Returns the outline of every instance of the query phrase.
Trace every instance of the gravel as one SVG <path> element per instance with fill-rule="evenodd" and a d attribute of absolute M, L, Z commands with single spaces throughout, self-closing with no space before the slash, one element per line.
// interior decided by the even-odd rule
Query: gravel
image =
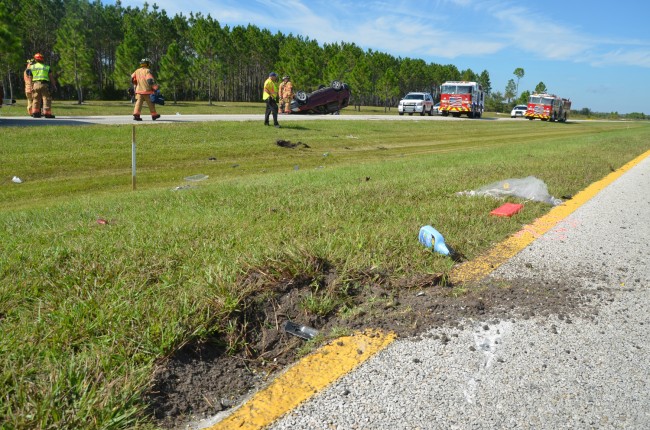
<path fill-rule="evenodd" d="M 461 328 L 436 328 L 416 338 L 399 340 L 272 425 L 271 429 L 514 429 L 572 429 L 581 428 L 624 429 L 650 429 L 650 278 L 650 159 L 647 158 L 489 276 L 491 281 L 509 283 L 514 288 L 526 288 L 529 281 L 570 285 L 589 306 L 590 311 L 572 314 L 522 318 L 515 311 L 510 318 L 463 321 Z"/>

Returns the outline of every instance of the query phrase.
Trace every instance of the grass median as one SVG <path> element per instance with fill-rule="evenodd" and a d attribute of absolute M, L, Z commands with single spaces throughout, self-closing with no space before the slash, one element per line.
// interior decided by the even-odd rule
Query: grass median
<path fill-rule="evenodd" d="M 420 226 L 434 225 L 454 248 L 470 260 L 550 209 L 545 203 L 526 202 L 524 211 L 512 218 L 498 218 L 487 215 L 504 201 L 454 195 L 499 180 L 533 175 L 543 180 L 554 197 L 570 196 L 650 148 L 650 125 L 638 122 L 567 123 L 563 124 L 521 121 L 312 121 L 284 124 L 282 129 L 266 128 L 255 122 L 137 125 L 137 190 L 131 190 L 131 126 L 2 128 L 0 179 L 0 366 L 0 428 L 152 428 L 142 398 L 155 364 L 191 339 L 218 334 L 230 351 L 246 348 L 246 339 L 232 321 L 250 297 L 263 297 L 276 279 L 312 279 L 314 292 L 305 304 L 305 312 L 350 312 L 344 297 L 349 287 L 361 288 L 368 272 L 396 280 L 424 274 L 447 274 L 455 262 L 423 249 L 416 239 Z M 199 182 L 185 179 L 196 175 L 208 176 Z M 278 146 L 277 140 L 293 143 L 295 147 Z"/>

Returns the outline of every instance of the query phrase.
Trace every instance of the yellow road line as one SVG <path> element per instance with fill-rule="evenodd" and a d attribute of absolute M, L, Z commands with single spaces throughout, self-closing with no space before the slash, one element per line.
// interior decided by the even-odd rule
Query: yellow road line
<path fill-rule="evenodd" d="M 212 426 L 208 430 L 260 429 L 269 425 L 359 365 L 394 341 L 396 336 L 392 333 L 384 333 L 377 331 L 366 331 L 352 336 L 342 337 L 304 358 L 278 377 L 267 387 L 257 393 L 249 400 L 222 421 Z M 570 200 L 554 208 L 550 212 L 499 244 L 487 253 L 452 270 L 450 278 L 452 283 L 464 283 L 478 281 L 500 266 L 577 209 L 620 176 L 650 155 L 648 151 L 602 179 L 592 184 L 577 194 Z"/>
<path fill-rule="evenodd" d="M 527 246 L 577 209 L 626 172 L 650 155 L 649 150 L 597 182 L 593 183 L 577 194 L 573 198 L 554 208 L 547 214 L 537 219 L 531 224 L 526 226 L 517 233 L 497 245 L 485 254 L 473 260 L 453 268 L 450 276 L 451 284 L 458 284 L 476 282 L 484 277 L 511 258 Z"/>
<path fill-rule="evenodd" d="M 375 331 L 366 331 L 352 336 L 342 337 L 304 358 L 274 380 L 269 386 L 255 394 L 251 399 L 222 421 L 209 428 L 209 430 L 252 429 L 260 429 L 271 424 L 276 420 L 335 381 L 390 344 L 395 338 L 394 334 Z"/>

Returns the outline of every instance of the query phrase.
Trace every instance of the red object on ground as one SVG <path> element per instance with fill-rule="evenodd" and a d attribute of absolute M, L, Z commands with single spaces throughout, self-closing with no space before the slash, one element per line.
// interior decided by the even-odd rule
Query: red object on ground
<path fill-rule="evenodd" d="M 507 203 L 490 212 L 491 215 L 499 216 L 503 216 L 510 217 L 523 209 L 523 204 Z"/>
<path fill-rule="evenodd" d="M 97 223 L 103 225 L 109 224 L 108 223 L 108 221 L 104 219 L 100 219 L 102 218 L 98 219 L 97 218 Z"/>

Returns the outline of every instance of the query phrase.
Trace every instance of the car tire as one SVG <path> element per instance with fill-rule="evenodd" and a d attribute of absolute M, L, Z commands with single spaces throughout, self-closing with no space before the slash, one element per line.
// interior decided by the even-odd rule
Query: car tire
<path fill-rule="evenodd" d="M 298 91 L 295 95 L 295 99 L 299 102 L 303 104 L 307 102 L 308 98 L 308 96 L 306 92 L 304 91 Z"/>
<path fill-rule="evenodd" d="M 402 112 L 398 112 L 401 117 L 404 113 Z"/>
<path fill-rule="evenodd" d="M 332 80 L 331 86 L 334 90 L 339 91 L 343 88 L 343 85 L 341 81 L 335 80 L 333 82 Z"/>
<path fill-rule="evenodd" d="M 431 107 L 428 113 L 429 116 L 433 116 L 433 107 Z"/>

